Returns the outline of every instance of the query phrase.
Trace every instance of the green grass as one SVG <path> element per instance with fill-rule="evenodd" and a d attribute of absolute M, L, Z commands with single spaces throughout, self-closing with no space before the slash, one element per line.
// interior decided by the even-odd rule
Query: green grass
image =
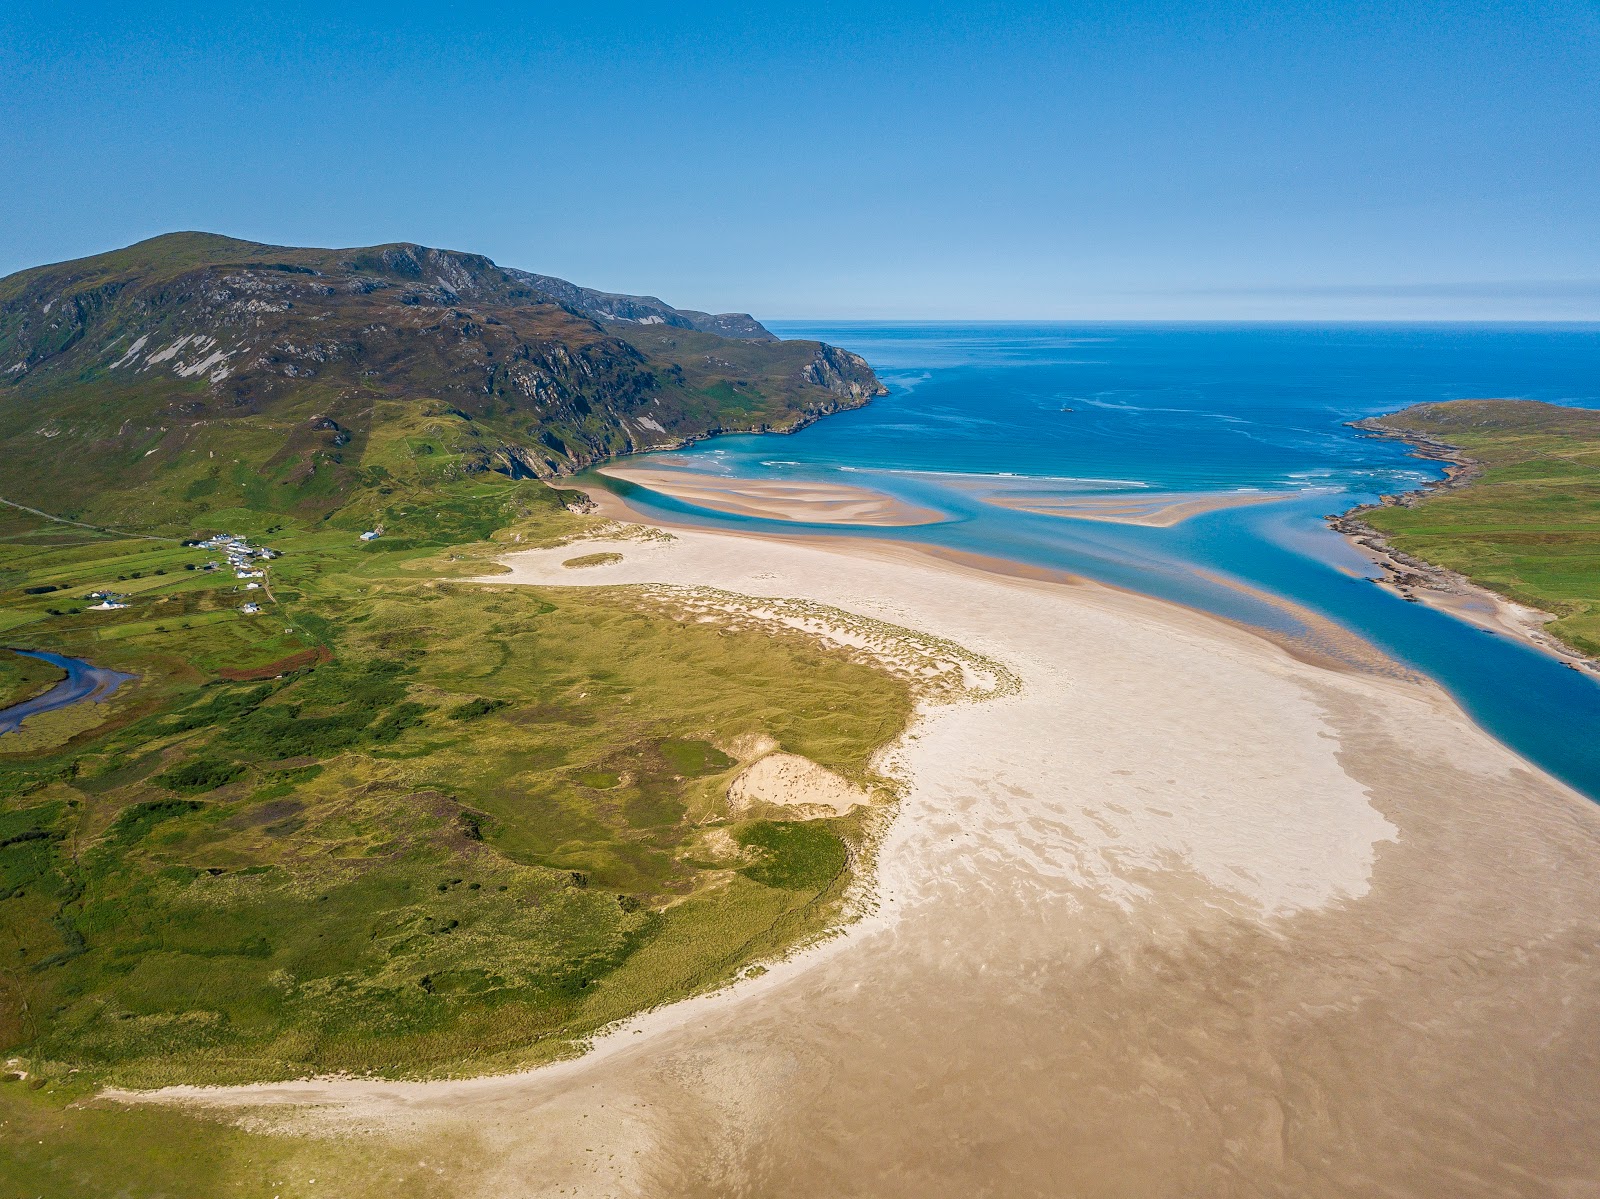
<path fill-rule="evenodd" d="M 38 718 L 0 745 L 0 1053 L 23 1058 L 51 1084 L 233 1082 L 341 1070 L 411 1076 L 469 1072 L 556 1058 L 607 1021 L 714 984 L 820 930 L 837 915 L 859 823 L 744 826 L 745 863 L 707 859 L 699 821 L 717 817 L 738 763 L 719 747 L 758 734 L 849 776 L 862 777 L 875 750 L 902 728 L 911 708 L 906 686 L 795 635 L 766 636 L 671 620 L 624 589 L 551 590 L 451 581 L 490 570 L 486 558 L 510 541 L 537 542 L 583 527 L 544 486 L 497 477 L 439 484 L 440 499 L 483 506 L 479 515 L 360 544 L 343 525 L 240 510 L 192 532 L 229 527 L 284 551 L 270 571 L 276 602 L 262 618 L 240 616 L 235 580 L 183 569 L 212 555 L 176 543 L 109 538 L 28 518 L 0 523 L 0 592 L 14 644 L 62 650 L 139 676 L 111 701 Z M 130 599 L 124 612 L 59 614 L 62 596 L 115 583 Z M 435 545 L 454 528 L 496 539 Z M 225 671 L 267 676 L 229 683 Z"/>
<path fill-rule="evenodd" d="M 0 281 L 7 313 L 50 312 L 49 320 L 0 320 L 0 348 L 29 367 L 0 386 L 0 496 L 101 528 L 79 528 L 0 506 L 0 644 L 68 653 L 137 676 L 110 700 L 37 716 L 0 740 L 0 1057 L 18 1059 L 31 1080 L 0 1084 L 0 1176 L 18 1194 L 196 1196 L 322 1193 L 435 1195 L 435 1163 L 471 1177 L 470 1146 L 393 1155 L 386 1142 L 264 1137 L 174 1112 L 71 1105 L 103 1084 L 225 1083 L 337 1071 L 417 1077 L 507 1068 L 566 1056 L 610 1020 L 716 985 L 822 931 L 840 915 L 853 847 L 871 848 L 861 819 L 830 821 L 822 840 L 754 832 L 739 858 L 705 824 L 727 824 L 725 786 L 740 768 L 725 748 L 758 735 L 855 778 L 910 716 L 907 686 L 805 640 L 678 623 L 628 590 L 535 590 L 458 581 L 491 572 L 494 552 L 560 541 L 587 526 L 566 508 L 577 496 L 513 474 L 575 468 L 635 444 L 619 415 L 649 411 L 665 442 L 728 428 L 784 427 L 853 401 L 805 381 L 815 343 L 758 345 L 624 328 L 629 344 L 562 310 L 498 293 L 493 265 L 467 263 L 486 283 L 474 306 L 406 301 L 412 284 L 303 292 L 259 334 L 268 341 L 342 346 L 296 379 L 239 362 L 225 384 L 106 367 L 138 335 L 155 347 L 209 326 L 188 304 L 201 268 L 253 272 L 265 287 L 317 270 L 332 278 L 390 270 L 371 253 L 288 250 L 187 234 Z M 279 548 L 267 594 L 197 568 L 219 556 L 181 543 L 226 529 Z M 0 705 L 37 692 L 56 677 L 31 660 L 0 652 Z M 89 612 L 90 591 L 125 595 L 125 611 Z"/>
<path fill-rule="evenodd" d="M 10 650 L 0 650 L 0 709 L 23 702 L 49 690 L 66 677 L 65 671 L 47 662 L 16 653 Z"/>
<path fill-rule="evenodd" d="M 1514 600 L 1553 613 L 1558 619 L 1546 627 L 1551 633 L 1585 654 L 1600 655 L 1600 413 L 1525 401 L 1474 400 L 1416 406 L 1382 419 L 1384 427 L 1431 437 L 1459 447 L 1483 465 L 1483 474 L 1464 488 L 1436 492 L 1413 507 L 1388 506 L 1364 510 L 1359 515 L 1407 553 L 1458 572 Z"/>
<path fill-rule="evenodd" d="M 456 1194 L 473 1167 L 467 1153 L 431 1145 L 401 1147 L 380 1138 L 316 1139 L 250 1132 L 174 1110 L 154 1108 L 123 1109 L 109 1105 L 68 1106 L 68 1101 L 84 1099 L 82 1088 L 33 1089 L 27 1081 L 0 1081 L 0 1176 L 6 1197 L 71 1196 L 75 1199 L 217 1199 L 222 1196 L 258 1199 L 313 1193 L 358 1197 L 402 1194 L 426 1199 Z M 448 1186 L 436 1168 L 442 1163 L 451 1167 Z M 428 1169 L 418 1164 L 424 1154 L 433 1159 Z"/>
<path fill-rule="evenodd" d="M 578 569 L 610 564 L 622 561 L 623 555 L 613 552 L 599 552 L 579 556 L 563 561 L 563 567 Z"/>
<path fill-rule="evenodd" d="M 759 851 L 759 861 L 743 870 L 745 876 L 766 886 L 796 891 L 817 891 L 823 889 L 846 868 L 848 857 L 844 841 L 824 822 L 791 823 L 762 821 L 751 824 L 740 831 L 737 838 L 742 847 Z"/>

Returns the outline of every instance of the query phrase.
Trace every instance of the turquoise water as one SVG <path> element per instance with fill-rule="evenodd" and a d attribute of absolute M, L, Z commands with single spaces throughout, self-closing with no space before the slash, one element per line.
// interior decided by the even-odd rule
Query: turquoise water
<path fill-rule="evenodd" d="M 710 525 L 914 540 L 1066 570 L 1297 636 L 1307 631 L 1294 615 L 1236 585 L 1282 597 L 1332 620 L 1447 688 L 1479 722 L 1516 751 L 1600 800 L 1600 683 L 1544 655 L 1373 586 L 1371 564 L 1323 525 L 1320 517 L 1439 476 L 1437 467 L 1409 456 L 1404 445 L 1362 436 L 1344 422 L 1428 400 L 1505 395 L 1600 407 L 1600 326 L 1491 326 L 941 325 L 787 323 L 773 326 L 780 336 L 824 339 L 865 355 L 892 392 L 863 409 L 830 417 L 790 437 L 725 436 L 672 455 L 698 469 L 740 476 L 853 482 L 884 490 L 948 514 L 943 523 L 908 529 L 843 531 L 723 516 L 629 487 L 633 502 Z M 981 493 L 1018 489 L 1060 496 L 1136 496 L 1142 491 L 1258 491 L 1289 496 L 1283 502 L 1211 512 L 1166 529 L 1023 513 L 982 502 Z"/>

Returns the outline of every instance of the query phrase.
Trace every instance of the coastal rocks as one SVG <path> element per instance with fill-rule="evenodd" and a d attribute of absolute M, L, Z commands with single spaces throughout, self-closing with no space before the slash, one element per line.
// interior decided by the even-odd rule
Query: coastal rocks
<path fill-rule="evenodd" d="M 1378 438 L 1401 441 L 1412 447 L 1412 456 L 1443 464 L 1445 475 L 1443 479 L 1429 481 L 1418 489 L 1394 495 L 1380 495 L 1380 503 L 1386 506 L 1412 507 L 1434 492 L 1458 489 L 1466 486 L 1482 475 L 1482 468 L 1480 463 L 1466 455 L 1461 448 L 1419 432 L 1387 424 L 1382 416 L 1348 422 L 1348 427 L 1360 430 Z M 1358 507 L 1345 515 L 1351 515 L 1362 510 Z"/>
<path fill-rule="evenodd" d="M 807 382 L 826 389 L 837 395 L 862 402 L 869 398 L 887 394 L 887 388 L 880 384 L 865 359 L 853 353 L 825 344 L 819 346 L 803 373 Z"/>
<path fill-rule="evenodd" d="M 1409 604 L 1426 604 L 1486 631 L 1516 637 L 1561 661 L 1573 670 L 1600 673 L 1600 662 L 1586 657 L 1543 630 L 1556 616 L 1514 602 L 1445 567 L 1439 567 L 1394 547 L 1384 535 L 1360 518 L 1360 513 L 1374 511 L 1369 507 L 1354 507 L 1344 514 L 1323 516 L 1330 529 L 1347 539 L 1384 573 L 1371 581 L 1391 588 Z M 1390 506 L 1409 507 L 1430 490 L 1461 485 L 1446 479 L 1394 499 Z M 1461 469 L 1478 465 L 1465 460 Z"/>

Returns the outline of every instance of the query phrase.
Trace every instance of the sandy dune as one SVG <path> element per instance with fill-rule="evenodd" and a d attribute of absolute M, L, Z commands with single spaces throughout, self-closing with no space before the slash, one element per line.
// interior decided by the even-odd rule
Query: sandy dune
<path fill-rule="evenodd" d="M 938 512 L 910 504 L 883 493 L 860 487 L 822 482 L 744 479 L 699 473 L 680 468 L 669 469 L 608 465 L 597 473 L 639 485 L 683 501 L 722 512 L 767 519 L 818 524 L 878 526 L 907 526 L 939 522 L 945 518 Z"/>
<path fill-rule="evenodd" d="M 816 812 L 823 815 L 843 815 L 852 809 L 872 802 L 871 794 L 837 774 L 802 756 L 786 753 L 771 753 L 759 759 L 736 777 L 728 788 L 729 807 L 734 813 L 746 812 L 755 805 L 765 804 Z"/>
<path fill-rule="evenodd" d="M 1011 666 L 1023 686 L 1000 699 L 929 707 L 896 755 L 908 793 L 881 855 L 878 909 L 846 935 L 734 989 L 646 1016 L 604 1040 L 589 1058 L 522 1076 L 425 1085 L 339 1080 L 161 1095 L 305 1130 L 395 1138 L 397 1151 L 451 1164 L 463 1195 L 810 1196 L 1600 1196 L 1600 809 L 1533 769 L 1477 729 L 1437 688 L 1379 675 L 1321 669 L 1237 628 L 1110 589 L 994 575 L 882 544 L 838 548 L 682 531 L 672 541 L 601 544 L 624 560 L 582 572 L 582 584 L 663 583 L 813 600 L 950 639 Z M 573 584 L 569 547 L 513 556 L 511 582 Z"/>

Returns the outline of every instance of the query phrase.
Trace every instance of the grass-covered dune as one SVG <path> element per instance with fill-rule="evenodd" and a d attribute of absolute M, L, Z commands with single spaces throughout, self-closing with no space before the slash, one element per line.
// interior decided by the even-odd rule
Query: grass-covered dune
<path fill-rule="evenodd" d="M 1547 631 L 1586 655 L 1600 655 L 1600 412 L 1519 400 L 1462 400 L 1419 405 L 1364 423 L 1362 427 L 1414 441 L 1432 456 L 1451 456 L 1452 448 L 1475 465 L 1457 476 L 1456 484 L 1404 498 L 1402 502 L 1357 510 L 1353 515 L 1375 528 L 1403 552 L 1457 572 L 1509 598 L 1556 615 Z"/>

